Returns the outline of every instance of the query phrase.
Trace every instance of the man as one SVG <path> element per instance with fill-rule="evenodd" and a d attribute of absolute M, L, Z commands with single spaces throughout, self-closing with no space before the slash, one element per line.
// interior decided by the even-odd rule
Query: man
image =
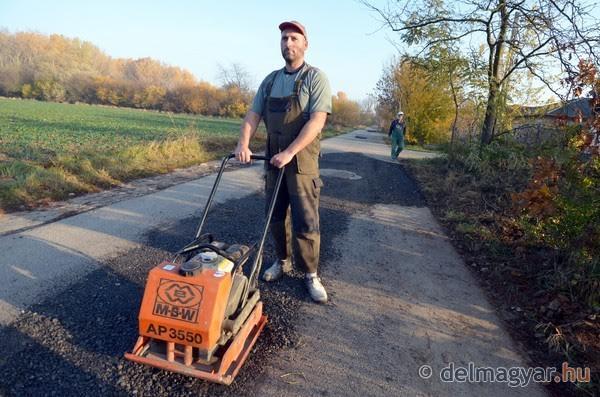
<path fill-rule="evenodd" d="M 401 152 L 404 148 L 404 138 L 406 127 L 404 119 L 404 113 L 401 111 L 397 113 L 397 117 L 392 122 L 389 129 L 388 136 L 391 136 L 391 159 L 396 160 Z"/>
<path fill-rule="evenodd" d="M 327 115 L 331 113 L 331 92 L 327 78 L 323 72 L 305 63 L 303 57 L 308 47 L 306 28 L 296 20 L 280 23 L 281 40 L 280 45 L 285 67 L 269 74 L 260 85 L 250 110 L 242 123 L 239 141 L 235 150 L 236 158 L 243 163 L 249 162 L 252 153 L 249 148 L 250 139 L 255 133 L 260 120 L 264 120 L 267 130 L 266 156 L 271 157 L 270 164 L 266 164 L 266 186 L 267 204 L 271 199 L 279 168 L 286 167 L 283 181 L 277 198 L 270 229 L 274 240 L 278 259 L 265 272 L 262 278 L 266 281 L 274 281 L 290 268 L 292 255 L 290 248 L 291 233 L 288 216 L 290 207 L 295 241 L 299 251 L 297 256 L 301 266 L 306 270 L 305 282 L 311 297 L 314 301 L 323 303 L 327 301 L 327 294 L 317 274 L 320 249 L 319 215 L 318 211 L 320 191 L 323 184 L 319 176 L 320 133 L 325 124 Z"/>

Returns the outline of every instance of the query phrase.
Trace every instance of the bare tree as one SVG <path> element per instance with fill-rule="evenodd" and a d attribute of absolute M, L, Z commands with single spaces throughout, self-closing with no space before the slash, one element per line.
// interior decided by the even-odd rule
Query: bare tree
<path fill-rule="evenodd" d="M 250 75 L 244 66 L 240 63 L 233 63 L 228 67 L 226 67 L 221 64 L 217 64 L 218 70 L 218 77 L 223 87 L 235 87 L 239 88 L 243 92 L 249 92 L 251 88 L 252 84 Z"/>
<path fill-rule="evenodd" d="M 525 70 L 537 77 L 555 93 L 560 96 L 556 86 L 547 76 L 552 61 L 556 61 L 569 77 L 563 81 L 572 85 L 579 59 L 592 59 L 597 62 L 597 53 L 600 40 L 600 23 L 589 13 L 594 5 L 578 0 L 462 0 L 445 2 L 441 0 L 408 0 L 389 3 L 386 7 L 380 8 L 365 2 L 368 7 L 378 13 L 389 28 L 400 33 L 401 40 L 410 45 L 419 45 L 422 51 L 442 42 L 459 42 L 466 46 L 466 41 L 484 46 L 487 57 L 487 104 L 481 134 L 482 145 L 492 142 L 502 90 L 513 73 Z M 447 35 L 437 35 L 441 31 L 446 31 Z"/>
<path fill-rule="evenodd" d="M 396 79 L 399 65 L 401 64 L 401 60 L 394 59 L 384 66 L 382 75 L 376 84 L 375 91 L 375 97 L 379 115 L 384 119 L 391 119 L 400 109 L 401 105 L 402 93 Z"/>

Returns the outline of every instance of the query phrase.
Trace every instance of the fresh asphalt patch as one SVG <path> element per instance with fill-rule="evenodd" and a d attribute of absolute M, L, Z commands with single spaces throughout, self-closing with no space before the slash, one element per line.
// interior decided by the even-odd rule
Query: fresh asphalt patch
<path fill-rule="evenodd" d="M 172 259 L 174 253 L 193 238 L 199 219 L 199 215 L 152 230 L 147 235 L 147 244 L 104 263 L 62 291 L 23 312 L 16 322 L 0 330 L 2 353 L 0 357 L 0 395 L 16 396 L 33 395 L 78 396 L 83 395 L 243 395 L 248 394 L 266 362 L 277 359 L 277 352 L 284 348 L 293 348 L 299 341 L 294 329 L 300 305 L 313 304 L 304 288 L 301 269 L 296 269 L 275 283 L 261 283 L 261 293 L 268 319 L 267 325 L 235 382 L 229 388 L 126 361 L 122 353 L 131 349 L 137 338 L 137 318 L 148 270 L 163 261 Z M 357 154 L 331 153 L 322 158 L 320 167 L 346 171 L 362 177 L 353 179 L 339 177 L 332 173 L 322 176 L 325 185 L 322 191 L 321 222 L 322 237 L 321 258 L 323 266 L 336 261 L 340 254 L 332 242 L 346 233 L 351 213 L 378 204 L 394 204 L 404 206 L 423 206 L 424 202 L 416 185 L 398 164 L 383 162 Z M 212 233 L 218 241 L 249 244 L 258 240 L 264 224 L 264 197 L 259 193 L 217 205 L 210 211 L 204 231 Z M 273 247 L 267 239 L 263 271 L 273 260 Z"/>

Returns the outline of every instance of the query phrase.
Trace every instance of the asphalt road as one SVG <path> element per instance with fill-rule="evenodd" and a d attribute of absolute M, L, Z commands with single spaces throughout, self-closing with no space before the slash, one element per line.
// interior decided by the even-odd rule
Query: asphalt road
<path fill-rule="evenodd" d="M 137 314 L 148 270 L 190 240 L 195 230 L 199 213 L 213 181 L 210 176 L 16 233 L 0 237 L 0 278 L 6 281 L 0 289 L 0 395 L 166 395 L 290 395 L 465 396 L 546 395 L 539 385 L 511 388 L 504 383 L 442 382 L 438 373 L 448 365 L 503 367 L 524 366 L 523 361 L 482 293 L 426 207 L 417 187 L 398 163 L 389 160 L 380 135 L 361 131 L 324 142 L 322 205 L 322 249 L 321 274 L 331 297 L 328 305 L 313 305 L 304 289 L 298 268 L 277 282 L 262 285 L 261 290 L 269 322 L 245 366 L 231 387 L 220 386 L 124 361 L 122 354 L 136 342 Z M 259 237 L 264 204 L 261 191 L 260 165 L 226 172 L 223 190 L 205 228 L 226 242 L 251 242 Z M 429 379 L 419 378 L 417 370 L 427 364 L 434 372 Z M 272 245 L 267 246 L 265 264 L 272 262 Z M 427 156 L 406 150 L 402 156 Z"/>

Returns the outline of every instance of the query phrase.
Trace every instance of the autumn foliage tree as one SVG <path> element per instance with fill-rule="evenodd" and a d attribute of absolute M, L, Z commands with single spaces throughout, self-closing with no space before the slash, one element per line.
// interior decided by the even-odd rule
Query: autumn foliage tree
<path fill-rule="evenodd" d="M 407 58 L 392 63 L 385 68 L 377 86 L 377 95 L 380 117 L 388 122 L 395 117 L 396 112 L 400 110 L 404 111 L 407 124 L 407 133 L 406 137 L 409 142 L 428 143 L 436 143 L 448 141 L 450 137 L 450 132 L 453 121 L 453 102 L 449 85 L 440 84 L 428 70 L 421 65 Z"/>
<path fill-rule="evenodd" d="M 365 1 L 366 5 L 379 14 L 385 25 L 398 34 L 402 42 L 425 51 L 430 47 L 444 42 L 457 44 L 457 48 L 468 48 L 473 44 L 476 50 L 481 49 L 487 76 L 485 116 L 481 128 L 481 144 L 488 144 L 493 140 L 506 85 L 514 74 L 525 71 L 537 77 L 551 89 L 556 90 L 548 72 L 553 69 L 548 65 L 558 65 L 573 77 L 577 73 L 577 59 L 589 57 L 595 59 L 600 41 L 600 22 L 590 13 L 595 5 L 582 0 L 493 0 L 484 2 L 475 0 L 448 1 L 440 0 L 406 0 L 388 3 L 386 7 L 376 6 Z"/>
<path fill-rule="evenodd" d="M 114 59 L 105 54 L 91 43 L 58 35 L 45 35 L 27 32 L 11 34 L 0 31 L 0 95 L 51 101 L 85 102 L 89 103 L 211 115 L 216 116 L 241 117 L 248 108 L 252 96 L 246 83 L 242 89 L 228 82 L 221 87 L 214 86 L 209 83 L 197 81 L 191 73 L 180 68 L 167 65 L 150 58 L 130 59 Z M 236 82 L 243 82 L 244 73 L 242 65 L 236 64 L 232 68 Z"/>
<path fill-rule="evenodd" d="M 349 99 L 346 93 L 341 91 L 332 97 L 332 113 L 329 122 L 334 125 L 339 126 L 345 126 L 349 127 L 356 126 L 361 122 L 361 108 L 358 102 L 353 101 Z"/>

